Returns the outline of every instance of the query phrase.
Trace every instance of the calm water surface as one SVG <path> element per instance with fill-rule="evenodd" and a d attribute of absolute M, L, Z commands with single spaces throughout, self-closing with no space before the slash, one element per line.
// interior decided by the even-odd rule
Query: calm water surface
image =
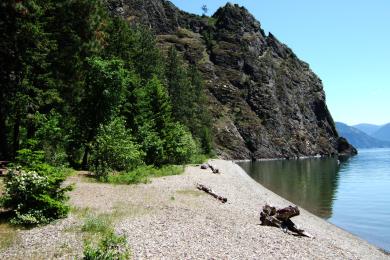
<path fill-rule="evenodd" d="M 249 175 L 264 186 L 285 198 L 340 227 L 390 252 L 390 149 L 370 149 L 368 150 L 360 150 L 358 155 L 340 163 L 335 159 L 308 159 L 304 160 L 245 162 L 239 164 Z"/>

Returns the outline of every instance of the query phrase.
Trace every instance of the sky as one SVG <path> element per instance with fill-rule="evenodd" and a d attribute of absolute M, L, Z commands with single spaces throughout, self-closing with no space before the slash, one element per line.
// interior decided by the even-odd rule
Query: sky
<path fill-rule="evenodd" d="M 390 122 L 390 0 L 324 0 L 320 1 L 306 0 L 233 0 L 229 2 L 245 6 L 260 22 L 266 33 L 270 32 L 294 51 L 300 59 L 310 64 L 311 69 L 322 79 L 327 99 L 327 104 L 335 121 L 339 121 L 352 125 L 360 123 L 368 123 L 380 125 Z M 202 5 L 206 4 L 208 8 L 207 15 L 211 15 L 221 6 L 225 5 L 229 1 L 217 0 L 208 1 L 196 0 L 172 0 L 173 3 L 181 9 L 193 13 L 202 14 Z"/>

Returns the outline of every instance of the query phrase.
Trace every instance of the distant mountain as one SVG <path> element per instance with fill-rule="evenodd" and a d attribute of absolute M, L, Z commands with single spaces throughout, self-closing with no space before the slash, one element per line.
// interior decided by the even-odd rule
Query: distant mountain
<path fill-rule="evenodd" d="M 379 125 L 370 124 L 364 123 L 360 123 L 362 124 L 353 125 L 352 127 L 356 128 L 365 133 L 371 136 L 373 134 L 381 128 L 381 126 Z"/>
<path fill-rule="evenodd" d="M 390 123 L 387 124 L 381 127 L 376 131 L 372 134 L 373 137 L 377 139 L 388 141 L 390 142 Z"/>
<path fill-rule="evenodd" d="M 344 137 L 354 146 L 358 148 L 377 148 L 390 147 L 390 142 L 379 140 L 354 127 L 346 125 L 346 124 L 340 122 L 336 122 L 336 128 L 340 136 Z"/>

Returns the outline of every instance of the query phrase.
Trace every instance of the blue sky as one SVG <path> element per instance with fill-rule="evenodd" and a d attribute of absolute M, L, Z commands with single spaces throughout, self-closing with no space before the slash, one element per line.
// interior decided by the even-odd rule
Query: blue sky
<path fill-rule="evenodd" d="M 350 124 L 365 123 L 382 124 L 390 122 L 390 0 L 326 0 L 321 1 L 305 0 L 296 0 L 292 1 L 284 0 L 237 0 L 232 2 L 245 6 L 261 23 L 263 29 L 267 32 L 271 32 L 281 41 L 289 46 L 297 54 L 299 58 L 309 63 L 313 71 L 322 79 L 326 94 L 328 106 L 335 120 Z M 181 0 L 173 0 L 172 2 L 183 10 L 193 13 L 202 14 L 201 5 L 206 4 L 209 10 L 208 15 L 212 15 L 218 7 L 225 5 L 228 1 L 219 0 L 205 1 Z"/>

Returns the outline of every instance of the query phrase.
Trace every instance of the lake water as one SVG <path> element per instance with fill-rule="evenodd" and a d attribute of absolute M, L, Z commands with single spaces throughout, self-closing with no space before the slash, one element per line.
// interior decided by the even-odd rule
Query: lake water
<path fill-rule="evenodd" d="M 241 162 L 239 164 L 251 177 L 272 191 L 328 221 L 356 235 L 385 250 L 390 252 L 390 149 L 370 149 L 366 150 L 359 150 L 359 155 L 339 162 L 335 159 L 280 160 L 276 161 Z"/>

